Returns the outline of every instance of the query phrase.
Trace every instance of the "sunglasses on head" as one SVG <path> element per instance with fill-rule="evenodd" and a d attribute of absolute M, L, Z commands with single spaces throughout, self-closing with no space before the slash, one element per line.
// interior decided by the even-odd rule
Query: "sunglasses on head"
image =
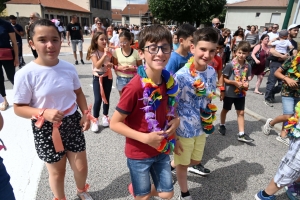
<path fill-rule="evenodd" d="M 271 27 L 274 29 L 279 28 L 277 27 Z"/>

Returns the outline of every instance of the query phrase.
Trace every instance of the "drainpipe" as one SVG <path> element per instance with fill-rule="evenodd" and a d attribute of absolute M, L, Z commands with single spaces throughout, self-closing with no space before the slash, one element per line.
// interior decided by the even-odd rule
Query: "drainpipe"
<path fill-rule="evenodd" d="M 286 13 L 283 24 L 282 29 L 287 29 L 291 14 L 293 7 L 294 1 L 296 0 L 289 0 L 289 1 Z"/>
<path fill-rule="evenodd" d="M 294 16 L 293 22 L 291 23 L 295 24 L 297 20 L 297 17 L 299 13 L 300 5 L 300 0 L 298 0 L 298 2 L 296 10 Z"/>

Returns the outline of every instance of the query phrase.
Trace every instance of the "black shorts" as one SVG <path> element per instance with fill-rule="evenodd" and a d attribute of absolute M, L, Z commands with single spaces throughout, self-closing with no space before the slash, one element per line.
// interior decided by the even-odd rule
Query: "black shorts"
<path fill-rule="evenodd" d="M 45 121 L 42 127 L 39 129 L 34 125 L 37 120 L 32 120 L 32 126 L 34 137 L 35 147 L 39 158 L 45 162 L 50 163 L 58 162 L 65 155 L 67 151 L 76 152 L 81 152 L 86 149 L 86 145 L 84 135 L 82 131 L 82 127 L 80 125 L 81 115 L 77 110 L 74 114 L 67 116 L 63 118 L 61 126 L 59 128 L 59 132 L 60 132 L 64 148 L 64 151 L 58 152 L 58 154 L 55 150 L 52 139 L 52 133 L 53 125 L 51 122 Z"/>
<path fill-rule="evenodd" d="M 227 110 L 231 110 L 232 104 L 234 104 L 236 110 L 244 110 L 245 108 L 245 97 L 240 98 L 236 98 L 228 97 L 225 96 L 223 100 L 223 109 Z"/>

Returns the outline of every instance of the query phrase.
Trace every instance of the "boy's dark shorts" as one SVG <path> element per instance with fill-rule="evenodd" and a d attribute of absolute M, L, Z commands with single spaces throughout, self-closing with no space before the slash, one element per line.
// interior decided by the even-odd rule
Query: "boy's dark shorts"
<path fill-rule="evenodd" d="M 237 98 L 227 97 L 225 96 L 223 100 L 223 109 L 227 110 L 231 110 L 232 104 L 234 104 L 236 110 L 244 110 L 245 108 L 245 97 Z"/>

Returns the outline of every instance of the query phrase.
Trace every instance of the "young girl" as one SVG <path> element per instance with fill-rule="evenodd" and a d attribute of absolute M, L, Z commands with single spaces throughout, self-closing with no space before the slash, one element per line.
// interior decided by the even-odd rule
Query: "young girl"
<path fill-rule="evenodd" d="M 92 197 L 87 193 L 88 185 L 86 182 L 88 170 L 87 165 L 85 138 L 83 132 L 89 129 L 90 125 L 88 118 L 89 113 L 86 100 L 81 88 L 77 72 L 72 64 L 58 59 L 61 46 L 61 36 L 55 25 L 50 21 L 46 19 L 41 19 L 33 23 L 29 32 L 31 38 L 29 42 L 31 46 L 39 54 L 38 58 L 28 64 L 16 73 L 14 89 L 14 110 L 17 115 L 24 118 L 32 119 L 32 126 L 36 151 L 40 159 L 44 161 L 48 170 L 50 187 L 55 197 L 54 200 L 65 200 L 64 181 L 67 158 L 74 173 L 77 190 L 77 194 L 81 200 L 92 200 Z M 77 110 L 78 106 L 83 114 L 83 117 Z"/>
<path fill-rule="evenodd" d="M 138 51 L 132 48 L 131 47 L 132 39 L 133 39 L 130 33 L 126 31 L 124 31 L 119 34 L 119 41 L 121 48 L 117 48 L 113 53 L 113 63 L 115 66 L 115 70 L 117 77 L 117 81 L 116 86 L 119 92 L 119 93 L 121 97 L 122 91 L 122 90 L 127 83 L 131 80 L 136 73 L 137 67 L 143 64 L 138 54 Z"/>
<path fill-rule="evenodd" d="M 91 40 L 91 44 L 88 50 L 87 55 L 87 60 L 92 60 L 93 82 L 94 101 L 93 112 L 93 116 L 98 119 L 96 122 L 92 122 L 91 130 L 96 133 L 99 129 L 98 124 L 99 126 L 99 119 L 98 121 L 102 100 L 103 102 L 103 111 L 102 124 L 105 128 L 109 126 L 109 119 L 108 115 L 109 107 L 109 100 L 113 81 L 112 78 L 111 67 L 113 66 L 111 62 L 111 54 L 107 45 L 107 39 L 106 35 L 102 32 L 96 32 Z"/>

